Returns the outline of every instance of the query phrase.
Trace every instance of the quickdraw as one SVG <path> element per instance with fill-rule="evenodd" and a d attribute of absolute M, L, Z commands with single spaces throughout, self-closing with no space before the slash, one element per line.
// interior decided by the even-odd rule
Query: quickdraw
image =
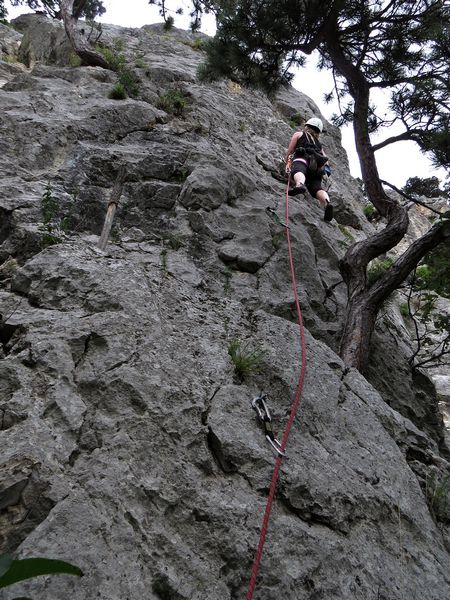
<path fill-rule="evenodd" d="M 272 216 L 277 224 L 290 230 L 290 226 L 283 222 L 279 217 L 275 209 L 267 206 L 266 211 L 267 213 Z"/>
<path fill-rule="evenodd" d="M 281 458 L 285 456 L 285 452 L 281 450 L 281 443 L 276 438 L 271 425 L 271 415 L 266 400 L 267 396 L 261 392 L 261 394 L 252 400 L 251 406 L 255 411 L 260 420 L 262 421 L 266 438 L 269 443 Z"/>

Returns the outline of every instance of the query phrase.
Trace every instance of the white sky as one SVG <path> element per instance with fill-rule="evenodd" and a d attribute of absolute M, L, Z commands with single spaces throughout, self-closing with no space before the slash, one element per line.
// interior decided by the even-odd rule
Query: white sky
<path fill-rule="evenodd" d="M 438 176 L 441 180 L 445 179 L 446 174 L 443 168 L 438 171 L 433 169 L 429 161 L 419 150 L 416 144 L 412 142 L 398 142 L 377 152 L 376 156 L 380 177 L 399 187 L 403 186 L 408 178 L 414 176 L 423 177 Z M 130 27 L 139 27 L 162 20 L 156 7 L 148 5 L 148 0 L 102 0 L 107 11 L 99 21 Z M 306 68 L 301 70 L 294 78 L 293 86 L 306 94 L 316 102 L 325 118 L 330 119 L 336 108 L 331 104 L 326 106 L 323 101 L 323 94 L 330 91 L 333 85 L 330 73 L 325 71 L 318 72 L 315 68 L 315 62 L 313 58 L 309 58 Z M 359 162 L 356 153 L 353 140 L 353 130 L 349 125 L 342 130 L 342 143 L 348 154 L 351 174 L 355 176 L 360 176 Z M 209 35 L 214 35 L 215 30 L 214 19 L 206 14 L 203 19 L 202 30 Z M 9 1 L 5 1 L 8 11 L 8 17 L 11 19 L 25 12 L 30 12 L 24 7 L 11 7 Z M 381 133 L 373 140 L 379 141 L 402 131 L 392 126 Z M 175 15 L 175 25 L 179 27 L 187 27 L 188 18 Z M 189 7 L 189 3 L 183 0 L 173 4 Z"/>

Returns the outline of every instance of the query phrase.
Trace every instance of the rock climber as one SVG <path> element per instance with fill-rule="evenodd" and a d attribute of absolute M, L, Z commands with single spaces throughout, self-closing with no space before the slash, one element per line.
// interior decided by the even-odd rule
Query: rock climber
<path fill-rule="evenodd" d="M 322 187 L 322 177 L 331 175 L 331 170 L 319 139 L 320 134 L 323 130 L 323 124 L 320 118 L 313 117 L 306 122 L 302 131 L 295 132 L 289 144 L 286 157 L 286 173 L 290 172 L 293 184 L 288 193 L 291 197 L 308 191 L 313 197 L 317 198 L 324 209 L 324 221 L 331 221 L 333 217 L 333 208 L 327 192 Z"/>

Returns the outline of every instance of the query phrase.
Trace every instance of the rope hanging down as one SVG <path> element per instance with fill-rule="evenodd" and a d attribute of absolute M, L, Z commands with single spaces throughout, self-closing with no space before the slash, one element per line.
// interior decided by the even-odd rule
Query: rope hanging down
<path fill-rule="evenodd" d="M 306 349 L 303 320 L 297 290 L 297 285 L 295 275 L 290 236 L 289 221 L 289 199 L 288 192 L 290 185 L 290 177 L 288 183 L 286 190 L 285 228 L 286 234 L 292 285 L 294 294 L 297 315 L 300 332 L 301 352 L 301 367 L 293 404 L 291 410 L 290 415 L 283 434 L 279 452 L 276 461 L 272 477 L 258 545 L 252 569 L 246 600 L 252 600 L 256 584 L 256 580 L 262 556 L 272 506 L 283 455 L 285 451 L 290 432 L 300 400 L 306 371 Z"/>

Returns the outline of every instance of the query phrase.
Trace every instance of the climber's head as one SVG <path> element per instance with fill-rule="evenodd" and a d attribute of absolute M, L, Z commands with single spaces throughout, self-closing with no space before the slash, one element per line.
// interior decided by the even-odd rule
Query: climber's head
<path fill-rule="evenodd" d="M 321 119 L 314 117 L 308 120 L 305 124 L 305 128 L 306 130 L 311 132 L 312 133 L 317 137 L 323 130 L 323 123 Z"/>

